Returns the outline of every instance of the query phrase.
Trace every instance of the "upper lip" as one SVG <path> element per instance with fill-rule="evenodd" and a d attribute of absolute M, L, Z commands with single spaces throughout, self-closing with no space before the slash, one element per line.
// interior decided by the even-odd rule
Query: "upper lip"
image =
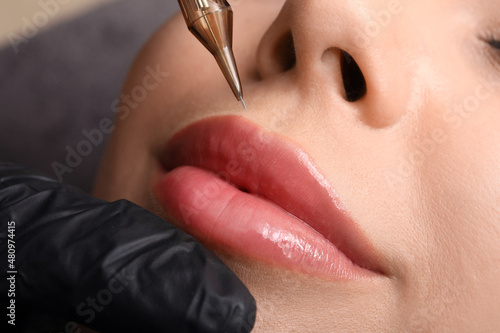
<path fill-rule="evenodd" d="M 327 180 L 319 171 L 310 158 L 302 149 L 272 133 L 263 130 L 253 123 L 240 116 L 222 116 L 202 120 L 183 129 L 171 138 L 160 158 L 163 167 L 169 171 L 181 166 L 192 166 L 204 169 L 220 175 L 240 189 L 262 197 L 272 202 L 310 226 L 323 236 L 356 265 L 379 274 L 384 274 L 380 259 L 374 247 L 360 228 L 351 218 L 346 207 Z M 236 150 L 225 146 L 229 141 L 242 137 L 246 139 L 239 142 Z M 287 174 L 291 168 L 279 168 L 283 165 L 292 166 L 294 174 L 301 176 L 294 178 Z M 213 126 L 205 126 L 209 122 Z M 217 127 L 217 133 L 212 131 Z"/>

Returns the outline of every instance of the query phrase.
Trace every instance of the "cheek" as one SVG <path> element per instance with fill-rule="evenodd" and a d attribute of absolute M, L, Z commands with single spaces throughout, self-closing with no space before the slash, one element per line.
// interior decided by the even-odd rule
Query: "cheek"
<path fill-rule="evenodd" d="M 455 230 L 464 238 L 471 238 L 490 227 L 500 228 L 497 203 L 500 192 L 500 111 L 500 86 L 490 78 L 484 77 L 478 78 L 476 74 L 465 68 L 458 71 L 461 75 L 457 77 L 455 72 L 441 68 L 437 77 L 442 79 L 429 94 L 428 100 L 433 102 L 422 111 L 414 135 L 414 140 L 408 152 L 408 161 L 418 175 L 420 182 L 420 193 L 429 213 L 441 215 L 439 219 L 448 229 L 447 234 L 452 235 Z M 492 237 L 485 234 L 485 240 Z M 480 236 L 477 241 L 482 244 Z"/>
<path fill-rule="evenodd" d="M 420 228 L 425 228 L 427 251 L 434 278 L 434 292 L 445 285 L 452 286 L 453 295 L 468 294 L 467 301 L 462 297 L 454 297 L 447 306 L 454 307 L 463 314 L 473 308 L 482 308 L 487 311 L 480 314 L 491 322 L 491 312 L 488 308 L 498 306 L 500 291 L 497 280 L 500 264 L 500 179 L 500 114 L 493 110 L 500 110 L 500 103 L 496 95 L 491 94 L 489 98 L 477 98 L 475 92 L 455 98 L 453 102 L 434 110 L 438 117 L 428 114 L 427 124 L 418 130 L 423 134 L 415 142 L 409 154 L 408 162 L 413 168 L 419 180 L 418 187 L 415 192 L 421 205 L 416 211 L 417 221 L 421 221 Z"/>

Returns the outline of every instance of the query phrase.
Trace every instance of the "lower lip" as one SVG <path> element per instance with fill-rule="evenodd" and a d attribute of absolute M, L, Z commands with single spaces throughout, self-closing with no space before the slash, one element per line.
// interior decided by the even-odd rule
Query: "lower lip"
<path fill-rule="evenodd" d="M 192 235 L 210 247 L 220 248 L 235 254 L 310 275 L 336 280 L 357 280 L 375 277 L 376 273 L 356 265 L 323 236 L 302 221 L 273 203 L 257 196 L 243 192 L 206 170 L 190 166 L 181 166 L 167 173 L 162 172 L 155 186 L 155 193 L 166 213 L 177 222 L 179 227 Z"/>

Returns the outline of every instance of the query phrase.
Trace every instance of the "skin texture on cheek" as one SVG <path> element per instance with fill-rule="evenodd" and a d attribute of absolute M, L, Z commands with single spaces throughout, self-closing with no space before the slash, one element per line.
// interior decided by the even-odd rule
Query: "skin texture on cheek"
<path fill-rule="evenodd" d="M 498 130 L 496 126 L 500 120 L 498 113 L 493 112 L 499 105 L 499 91 L 489 82 L 459 61 L 449 64 L 447 59 L 442 59 L 442 64 L 434 71 L 443 83 L 428 95 L 433 104 L 422 111 L 421 120 L 415 130 L 415 145 L 405 160 L 419 180 L 418 189 L 415 193 L 416 202 L 419 206 L 414 213 L 421 243 L 427 247 L 415 253 L 427 253 L 427 257 L 417 259 L 419 270 L 412 273 L 412 279 L 418 284 L 415 290 L 419 293 L 413 297 L 414 305 L 419 303 L 420 313 L 414 317 L 424 330 L 443 326 L 441 331 L 453 331 L 458 327 L 472 331 L 476 330 L 475 323 L 469 319 L 474 318 L 486 328 L 498 327 L 499 323 L 486 304 L 493 304 L 492 299 L 485 296 L 485 291 L 498 295 L 500 291 L 494 272 L 499 262 L 500 254 L 496 245 L 500 237 L 500 215 L 495 207 L 500 185 Z"/>

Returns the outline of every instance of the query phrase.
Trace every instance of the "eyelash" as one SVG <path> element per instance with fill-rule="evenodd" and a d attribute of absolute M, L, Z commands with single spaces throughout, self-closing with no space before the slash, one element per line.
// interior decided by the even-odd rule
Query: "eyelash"
<path fill-rule="evenodd" d="M 492 47 L 497 49 L 500 50 L 500 40 L 492 39 L 489 42 L 489 43 Z"/>

